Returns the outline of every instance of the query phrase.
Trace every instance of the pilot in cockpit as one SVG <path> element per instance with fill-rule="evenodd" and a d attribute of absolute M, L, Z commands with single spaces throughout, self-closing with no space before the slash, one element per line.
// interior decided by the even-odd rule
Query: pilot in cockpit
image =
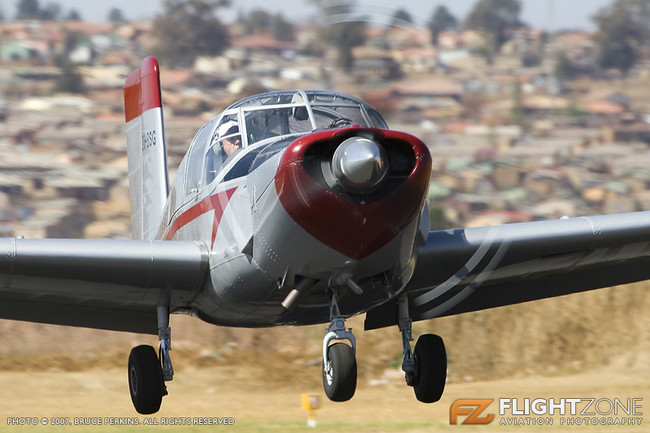
<path fill-rule="evenodd" d="M 238 123 L 233 120 L 220 125 L 217 132 L 219 138 L 221 141 L 221 146 L 226 157 L 231 155 L 241 148 L 242 142 Z"/>
<path fill-rule="evenodd" d="M 227 120 L 217 127 L 208 157 L 205 160 L 205 173 L 206 183 L 209 184 L 215 179 L 218 172 L 221 168 L 226 159 L 242 148 L 242 140 L 238 122 L 234 120 Z"/>

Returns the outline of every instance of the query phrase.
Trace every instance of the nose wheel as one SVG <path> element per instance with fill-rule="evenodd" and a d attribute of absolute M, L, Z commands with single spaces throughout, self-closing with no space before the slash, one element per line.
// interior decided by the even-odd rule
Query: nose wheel
<path fill-rule="evenodd" d="M 346 401 L 352 398 L 356 390 L 357 374 L 357 369 L 355 353 L 351 346 L 344 343 L 335 343 L 328 347 L 328 362 L 323 364 L 323 384 L 325 392 L 328 398 L 333 401 L 340 402 Z"/>
<path fill-rule="evenodd" d="M 334 294 L 331 299 L 330 314 L 331 322 L 323 342 L 323 358 L 322 371 L 323 385 L 325 393 L 330 400 L 338 402 L 346 401 L 352 398 L 356 390 L 357 378 L 356 349 L 356 340 L 350 329 L 345 328 L 345 319 L 340 312 Z M 348 341 L 349 345 L 341 341 Z"/>

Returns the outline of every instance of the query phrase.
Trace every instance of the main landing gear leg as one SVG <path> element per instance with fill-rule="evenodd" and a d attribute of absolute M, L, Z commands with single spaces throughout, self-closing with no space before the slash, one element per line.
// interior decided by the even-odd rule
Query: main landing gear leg
<path fill-rule="evenodd" d="M 162 376 L 164 381 L 171 381 L 173 378 L 174 372 L 170 356 L 171 344 L 171 329 L 169 326 L 169 307 L 165 305 L 157 307 L 158 323 L 158 337 L 160 341 L 159 356 L 162 369 Z M 167 395 L 166 388 L 164 395 Z"/>
<path fill-rule="evenodd" d="M 158 355 L 153 347 L 148 345 L 137 346 L 131 351 L 128 364 L 129 378 L 129 386 L 132 402 L 137 412 L 141 414 L 151 414 L 157 412 L 160 408 L 163 396 L 167 395 L 167 390 L 164 382 L 172 380 L 174 373 L 169 352 L 171 348 L 171 330 L 169 326 L 169 305 L 162 305 L 157 308 L 158 322 L 158 333 L 160 344 Z"/>
<path fill-rule="evenodd" d="M 440 336 L 433 334 L 426 334 L 419 337 L 412 353 L 410 343 L 412 339 L 412 323 L 408 308 L 408 299 L 406 295 L 402 295 L 398 303 L 398 325 L 402 336 L 403 358 L 402 369 L 405 373 L 407 385 L 412 386 L 418 401 L 429 403 L 438 401 L 442 396 L 446 382 L 447 362 L 446 352 L 443 340 Z"/>
<path fill-rule="evenodd" d="M 333 401 L 342 402 L 351 399 L 355 392 L 357 380 L 356 349 L 356 340 L 350 329 L 345 328 L 345 319 L 341 314 L 338 307 L 335 294 L 332 293 L 330 309 L 330 324 L 323 342 L 323 360 L 322 373 L 324 390 L 328 398 Z M 331 343 L 336 340 L 347 340 L 351 345 L 340 342 Z"/>

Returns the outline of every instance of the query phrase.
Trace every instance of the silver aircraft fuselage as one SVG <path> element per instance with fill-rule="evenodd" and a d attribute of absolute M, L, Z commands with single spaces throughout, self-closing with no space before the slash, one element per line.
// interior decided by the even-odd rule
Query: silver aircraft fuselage
<path fill-rule="evenodd" d="M 428 222 L 425 201 L 431 170 L 431 157 L 425 145 L 415 137 L 388 129 L 379 115 L 367 104 L 351 97 L 331 92 L 276 92 L 250 98 L 233 105 L 199 131 L 179 169 L 164 211 L 158 239 L 208 242 L 210 272 L 202 290 L 195 296 L 171 302 L 172 311 L 188 311 L 211 323 L 232 326 L 265 326 L 285 324 L 307 324 L 329 322 L 329 293 L 336 290 L 342 314 L 349 316 L 366 311 L 393 297 L 401 291 L 412 275 L 416 248 L 427 240 Z M 213 170 L 212 161 L 221 150 L 214 146 L 220 124 L 237 119 L 245 145 Z M 373 172 L 358 167 L 373 143 L 379 143 L 385 154 L 379 155 L 382 172 L 372 186 L 359 177 L 373 177 Z M 342 170 L 332 170 L 334 154 L 345 143 L 346 155 L 335 157 Z M 343 127 L 325 125 L 345 118 Z M 342 179 L 346 168 L 358 171 L 347 177 Z M 261 124 L 266 131 L 255 131 Z"/>

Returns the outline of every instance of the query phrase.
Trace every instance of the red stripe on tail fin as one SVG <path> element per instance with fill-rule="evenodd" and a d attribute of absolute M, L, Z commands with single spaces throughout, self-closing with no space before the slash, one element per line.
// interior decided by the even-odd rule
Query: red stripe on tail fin
<path fill-rule="evenodd" d="M 130 198 L 131 202 L 132 232 L 135 239 L 153 239 L 158 233 L 168 195 L 168 178 L 161 92 L 158 63 L 154 57 L 148 57 L 142 62 L 142 66 L 129 75 L 124 86 L 124 94 Z"/>
<path fill-rule="evenodd" d="M 124 86 L 125 116 L 126 123 L 139 116 L 146 111 L 152 108 L 161 107 L 162 103 L 160 88 L 159 69 L 157 60 L 153 57 L 148 57 L 143 60 L 141 67 L 133 71 L 128 77 Z"/>

